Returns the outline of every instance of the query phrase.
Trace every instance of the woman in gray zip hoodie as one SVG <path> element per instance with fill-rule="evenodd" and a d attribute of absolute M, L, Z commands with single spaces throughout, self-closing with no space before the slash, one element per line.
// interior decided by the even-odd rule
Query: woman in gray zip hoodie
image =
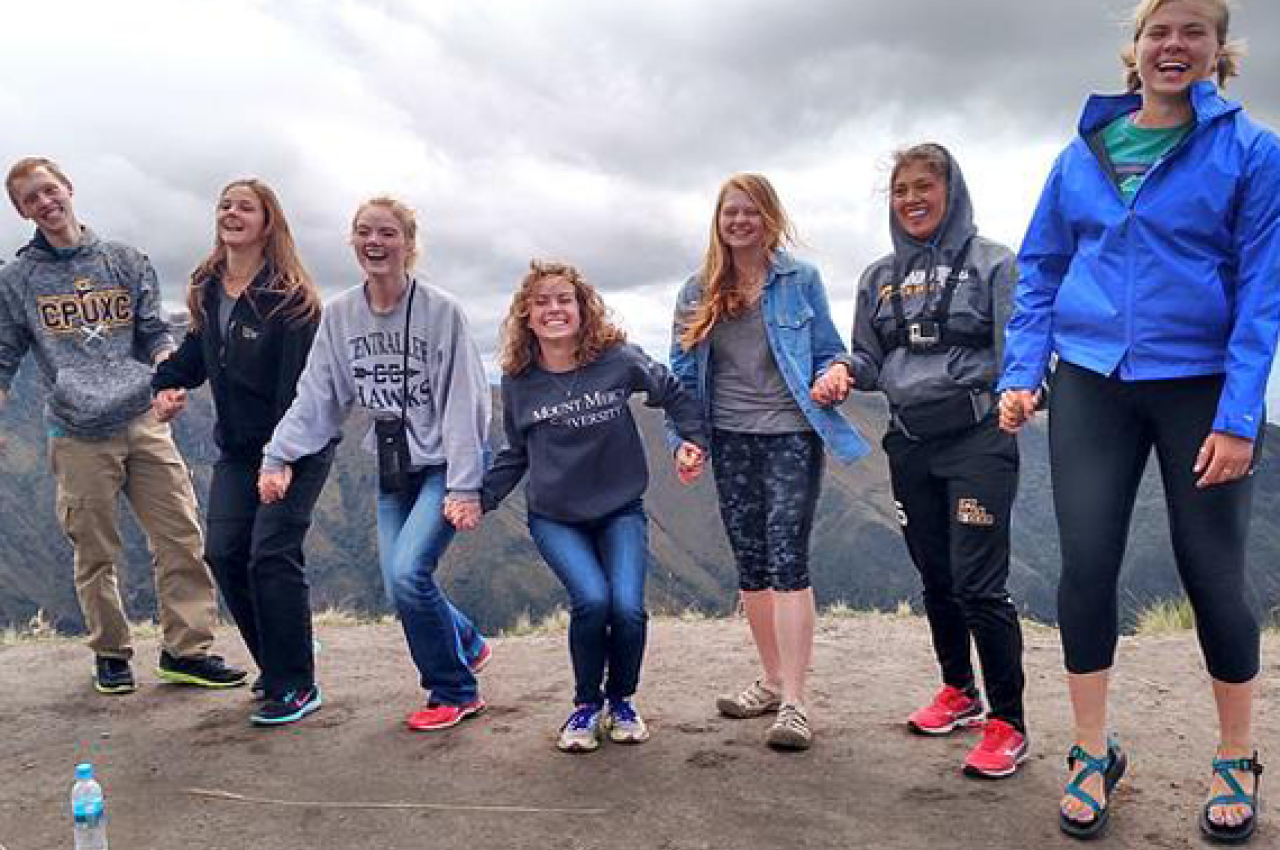
<path fill-rule="evenodd" d="M 259 489 L 266 503 L 282 497 L 290 482 L 290 463 L 319 451 L 339 436 L 343 419 L 353 406 L 363 407 L 377 423 L 364 438 L 365 449 L 378 447 L 380 478 L 377 515 L 380 562 L 387 593 L 400 618 L 423 688 L 430 692 L 430 703 L 407 718 L 409 728 L 418 732 L 448 728 L 484 709 L 474 674 L 487 662 L 491 651 L 469 619 L 449 601 L 432 576 L 455 531 L 445 516 L 478 519 L 490 407 L 489 389 L 480 356 L 460 307 L 452 297 L 409 276 L 415 258 L 416 222 L 413 210 L 391 198 L 374 198 L 358 207 L 350 240 L 367 281 L 327 302 L 295 399 L 265 449 Z"/>
<path fill-rule="evenodd" d="M 892 417 L 883 444 L 889 459 L 892 486 L 907 547 L 924 583 L 924 603 L 944 684 L 930 703 L 909 715 L 908 726 L 919 734 L 941 735 L 968 725 L 983 724 L 984 738 L 965 760 L 964 772 L 987 777 L 1011 776 L 1028 754 L 1022 707 L 1022 643 L 1017 613 L 1005 588 L 1009 569 L 1010 512 L 1018 479 L 1017 443 L 997 427 L 993 394 L 1016 269 L 1011 250 L 978 236 L 967 188 L 958 164 L 940 144 L 920 144 L 895 154 L 891 180 L 890 227 L 895 251 L 867 268 L 860 281 L 848 372 L 835 369 L 814 396 L 842 398 L 848 388 L 886 393 Z M 976 644 L 990 707 L 985 718 L 970 656 L 970 641 Z"/>

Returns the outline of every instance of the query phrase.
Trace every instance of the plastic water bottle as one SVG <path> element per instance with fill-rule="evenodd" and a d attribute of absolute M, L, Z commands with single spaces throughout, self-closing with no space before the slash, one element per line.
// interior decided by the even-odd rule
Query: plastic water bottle
<path fill-rule="evenodd" d="M 75 850 L 107 850 L 105 799 L 100 785 L 94 778 L 92 764 L 84 763 L 77 765 L 75 773 L 76 779 L 71 792 L 71 800 L 74 822 Z"/>

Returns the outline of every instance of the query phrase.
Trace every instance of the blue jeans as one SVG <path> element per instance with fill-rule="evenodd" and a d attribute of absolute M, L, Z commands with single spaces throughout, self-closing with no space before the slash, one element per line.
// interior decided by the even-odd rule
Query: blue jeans
<path fill-rule="evenodd" d="M 648 616 L 644 606 L 644 585 L 647 568 L 647 519 L 640 500 L 602 518 L 584 523 L 562 523 L 531 512 L 528 519 L 531 536 L 544 559 L 565 587 L 571 600 L 569 642 L 576 683 L 575 703 L 601 704 L 606 697 L 612 701 L 632 696 L 637 688 L 645 647 Z M 601 691 L 607 668 L 609 682 Z"/>
<path fill-rule="evenodd" d="M 442 515 L 445 486 L 445 465 L 427 467 L 411 475 L 409 486 L 400 493 L 378 493 L 377 512 L 380 564 L 387 596 L 399 616 L 422 686 L 430 691 L 432 703 L 460 705 L 478 698 L 477 682 L 468 665 L 483 651 L 484 641 L 470 620 L 454 607 L 435 582 L 434 571 L 454 535 L 454 528 Z"/>

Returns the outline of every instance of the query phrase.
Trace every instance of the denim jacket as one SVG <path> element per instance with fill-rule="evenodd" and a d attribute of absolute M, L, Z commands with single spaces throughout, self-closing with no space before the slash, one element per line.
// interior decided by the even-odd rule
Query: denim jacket
<path fill-rule="evenodd" d="M 779 370 L 796 404 L 836 459 L 848 463 L 861 459 L 870 451 L 868 443 L 835 407 L 821 407 L 810 398 L 811 384 L 839 357 L 848 353 L 832 321 L 825 291 L 817 269 L 781 251 L 776 252 L 762 294 L 762 312 L 769 345 Z M 685 283 L 679 294 L 674 317 L 670 357 L 671 369 L 686 390 L 699 400 L 705 421 L 711 422 L 712 379 L 709 339 L 705 339 L 688 352 L 684 350 L 679 338 L 701 299 L 702 285 L 697 274 Z M 668 445 L 674 450 L 681 442 L 668 421 Z"/>

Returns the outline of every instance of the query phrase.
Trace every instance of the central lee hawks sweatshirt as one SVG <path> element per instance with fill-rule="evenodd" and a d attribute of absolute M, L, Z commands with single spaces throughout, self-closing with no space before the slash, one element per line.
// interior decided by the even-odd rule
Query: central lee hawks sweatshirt
<path fill-rule="evenodd" d="M 594 361 L 568 373 L 551 373 L 534 364 L 517 376 L 504 376 L 501 386 L 502 412 L 507 446 L 499 453 L 484 480 L 481 503 L 486 512 L 495 509 L 527 472 L 527 505 L 531 512 L 565 523 L 585 522 L 604 517 L 640 498 L 648 485 L 648 469 L 642 440 L 627 403 L 632 393 L 645 392 L 647 406 L 664 409 L 671 418 L 680 437 L 705 449 L 708 441 L 698 402 L 684 391 L 668 369 L 650 359 L 639 347 L 621 343 L 606 350 Z"/>
<path fill-rule="evenodd" d="M 374 314 L 363 285 L 349 289 L 327 303 L 294 400 L 264 450 L 263 470 L 273 471 L 315 453 L 339 436 L 342 422 L 353 406 L 365 408 L 373 417 L 399 419 L 404 401 L 412 466 L 447 464 L 446 486 L 451 495 L 476 495 L 482 483 L 490 406 L 489 390 L 481 358 L 458 302 L 438 288 L 412 281 L 416 291 L 412 301 L 408 338 L 404 340 L 409 288 L 391 313 Z M 375 452 L 372 422 L 361 443 L 369 453 Z M 408 348 L 408 370 L 404 369 L 405 344 Z"/>

